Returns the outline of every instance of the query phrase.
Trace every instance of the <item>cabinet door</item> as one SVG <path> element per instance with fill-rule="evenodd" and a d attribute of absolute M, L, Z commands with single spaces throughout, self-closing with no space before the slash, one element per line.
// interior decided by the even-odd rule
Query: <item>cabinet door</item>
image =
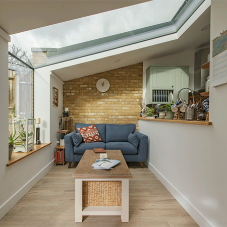
<path fill-rule="evenodd" d="M 179 67 L 177 68 L 176 69 L 175 86 L 175 91 L 177 92 L 174 92 L 174 100 L 178 99 L 177 98 L 177 94 L 180 89 L 184 88 L 188 88 L 189 84 L 189 67 Z M 188 102 L 188 94 L 189 90 L 187 89 L 181 91 L 179 97 L 186 101 L 186 105 Z"/>
<path fill-rule="evenodd" d="M 151 68 L 149 67 L 146 71 L 146 104 L 148 104 L 152 103 L 151 90 L 152 92 L 151 84 L 150 79 L 151 81 L 150 70 Z"/>
<path fill-rule="evenodd" d="M 151 84 L 152 88 L 167 89 L 174 89 L 175 81 L 175 68 L 171 67 L 152 67 L 151 70 L 152 82 L 151 80 L 152 86 Z"/>

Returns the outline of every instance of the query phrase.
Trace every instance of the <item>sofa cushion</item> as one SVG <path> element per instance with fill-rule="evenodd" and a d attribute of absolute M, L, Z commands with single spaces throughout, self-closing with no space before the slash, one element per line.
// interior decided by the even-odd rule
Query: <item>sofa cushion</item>
<path fill-rule="evenodd" d="M 82 143 L 82 139 L 83 141 L 81 134 L 79 133 L 74 132 L 72 136 L 74 145 L 77 146 L 81 145 L 79 144 Z"/>
<path fill-rule="evenodd" d="M 103 142 L 106 142 L 106 124 L 95 124 L 96 127 L 100 135 Z M 77 128 L 81 128 L 91 126 L 92 124 L 77 123 L 76 122 L 75 127 L 76 132 L 80 132 L 77 130 Z"/>
<path fill-rule="evenodd" d="M 112 124 L 106 124 L 106 142 L 128 142 L 128 136 L 129 134 L 134 132 L 136 128 L 136 125 L 134 124 L 126 124 L 122 125 Z"/>
<path fill-rule="evenodd" d="M 121 150 L 123 155 L 125 154 L 132 155 L 137 154 L 137 148 L 132 145 L 131 143 L 127 142 L 110 142 L 106 143 L 106 150 Z"/>
<path fill-rule="evenodd" d="M 93 150 L 93 148 L 101 148 L 105 149 L 105 143 L 103 142 L 95 142 L 91 143 L 81 143 L 78 147 L 74 146 L 74 154 L 78 154 L 83 155 L 86 150 Z"/>
<path fill-rule="evenodd" d="M 135 147 L 138 147 L 139 143 L 139 140 L 136 134 L 134 134 L 130 133 L 128 137 L 128 141 Z"/>
<path fill-rule="evenodd" d="M 102 142 L 102 140 L 97 129 L 95 125 L 91 125 L 91 126 L 81 128 L 77 128 L 77 129 L 81 135 L 83 139 L 84 144 L 85 143 L 98 142 Z"/>

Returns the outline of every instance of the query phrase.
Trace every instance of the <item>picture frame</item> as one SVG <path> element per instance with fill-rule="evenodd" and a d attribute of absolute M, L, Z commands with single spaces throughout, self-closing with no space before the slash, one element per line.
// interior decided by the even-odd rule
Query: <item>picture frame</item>
<path fill-rule="evenodd" d="M 53 101 L 53 106 L 59 107 L 58 106 L 58 92 L 59 92 L 57 88 L 53 87 L 53 99 L 52 103 Z"/>

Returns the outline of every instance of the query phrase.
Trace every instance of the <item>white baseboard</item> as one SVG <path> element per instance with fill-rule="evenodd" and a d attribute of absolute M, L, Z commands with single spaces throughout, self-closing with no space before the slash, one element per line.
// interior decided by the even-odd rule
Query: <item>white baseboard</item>
<path fill-rule="evenodd" d="M 10 210 L 34 185 L 54 166 L 54 159 L 49 163 L 42 169 L 30 180 L 21 188 L 12 196 L 0 207 L 0 221 Z"/>
<path fill-rule="evenodd" d="M 151 163 L 147 161 L 146 164 L 150 170 L 159 180 L 174 197 L 189 214 L 197 223 L 199 226 L 204 227 L 212 227 L 212 226 L 202 215 L 184 196 L 162 175 Z"/>

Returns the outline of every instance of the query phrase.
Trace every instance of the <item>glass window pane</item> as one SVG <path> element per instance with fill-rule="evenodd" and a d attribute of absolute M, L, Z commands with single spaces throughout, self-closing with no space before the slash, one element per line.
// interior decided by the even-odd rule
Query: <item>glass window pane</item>
<path fill-rule="evenodd" d="M 10 55 L 9 56 L 8 71 L 8 75 L 9 83 L 8 81 L 9 89 L 9 133 L 15 133 L 15 129 L 13 123 L 14 122 L 24 121 L 25 119 L 29 119 L 33 118 L 34 113 L 33 112 L 33 69 L 32 69 L 27 66 L 22 62 L 18 60 L 14 57 Z M 20 135 L 20 130 L 18 129 L 16 136 L 16 137 Z"/>

